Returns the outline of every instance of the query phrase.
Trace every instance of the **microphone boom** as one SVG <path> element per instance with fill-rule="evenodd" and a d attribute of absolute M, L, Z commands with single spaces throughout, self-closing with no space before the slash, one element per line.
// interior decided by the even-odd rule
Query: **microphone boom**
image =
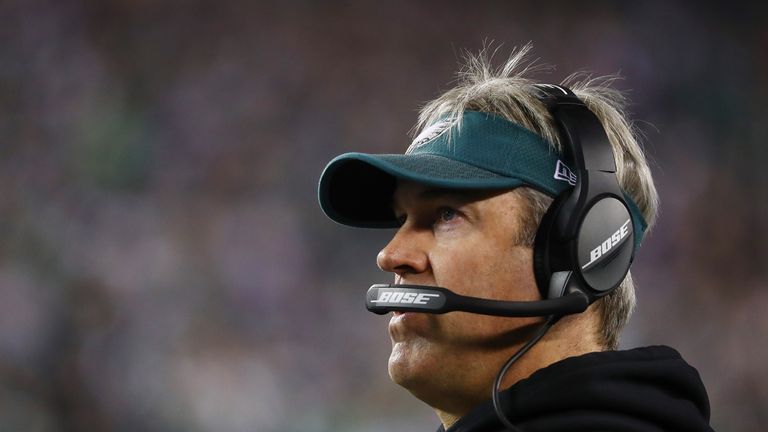
<path fill-rule="evenodd" d="M 504 317 L 530 317 L 554 315 L 560 316 L 583 312 L 589 305 L 589 300 L 585 293 L 576 290 L 558 298 L 535 301 L 508 301 L 485 299 L 456 294 L 446 288 L 420 285 L 396 284 L 375 284 L 369 288 L 366 298 L 366 308 L 370 311 L 377 314 L 383 314 L 394 311 L 409 312 L 419 312 L 439 314 L 457 311 Z"/>

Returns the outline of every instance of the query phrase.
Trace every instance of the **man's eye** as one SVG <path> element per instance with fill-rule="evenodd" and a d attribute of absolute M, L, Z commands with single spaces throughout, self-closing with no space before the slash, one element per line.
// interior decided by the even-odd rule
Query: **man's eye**
<path fill-rule="evenodd" d="M 446 222 L 450 221 L 456 218 L 458 214 L 456 210 L 451 208 L 441 208 L 439 212 L 439 217 L 441 221 Z"/>

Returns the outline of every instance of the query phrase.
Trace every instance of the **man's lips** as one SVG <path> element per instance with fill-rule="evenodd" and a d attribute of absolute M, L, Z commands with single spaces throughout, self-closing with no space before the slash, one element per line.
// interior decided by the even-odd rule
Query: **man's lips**
<path fill-rule="evenodd" d="M 425 335 L 427 330 L 430 326 L 430 314 L 422 312 L 407 312 L 397 311 L 393 312 L 388 327 L 388 331 L 393 342 L 399 342 L 404 341 L 415 335 Z"/>

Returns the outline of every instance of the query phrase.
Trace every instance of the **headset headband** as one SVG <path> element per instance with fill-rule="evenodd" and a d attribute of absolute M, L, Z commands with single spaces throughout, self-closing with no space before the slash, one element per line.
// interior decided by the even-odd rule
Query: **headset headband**
<path fill-rule="evenodd" d="M 554 119 L 566 145 L 570 144 L 569 151 L 573 160 L 575 168 L 581 168 L 591 171 L 616 172 L 616 166 L 612 151 L 606 151 L 604 129 L 599 120 L 571 90 L 561 86 L 549 84 L 540 84 L 535 86 L 545 94 L 542 100 L 547 106 Z"/>

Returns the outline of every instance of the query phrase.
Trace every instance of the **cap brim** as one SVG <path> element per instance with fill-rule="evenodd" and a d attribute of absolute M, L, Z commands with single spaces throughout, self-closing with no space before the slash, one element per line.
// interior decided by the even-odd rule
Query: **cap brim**
<path fill-rule="evenodd" d="M 429 154 L 380 154 L 346 153 L 332 160 L 326 167 L 321 176 L 318 193 L 321 207 L 328 217 L 337 222 L 351 226 L 369 228 L 395 228 L 398 224 L 392 209 L 392 197 L 398 178 L 429 186 L 452 189 L 501 189 L 518 187 L 524 183 L 521 179 L 505 176 L 445 157 Z"/>

